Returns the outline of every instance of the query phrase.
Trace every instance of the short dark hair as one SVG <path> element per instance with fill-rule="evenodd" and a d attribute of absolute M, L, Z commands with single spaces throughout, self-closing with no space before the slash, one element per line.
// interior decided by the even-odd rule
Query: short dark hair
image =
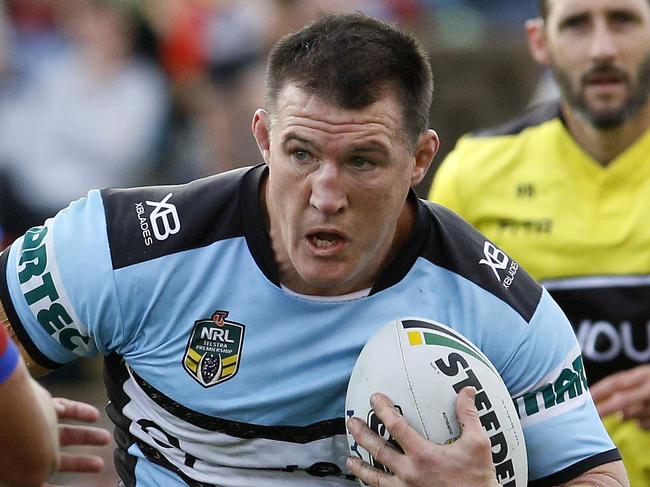
<path fill-rule="evenodd" d="M 269 111 L 275 110 L 278 96 L 288 83 L 293 83 L 310 93 L 326 99 L 343 108 L 352 109 L 364 108 L 392 91 L 401 106 L 405 133 L 413 145 L 422 132 L 427 128 L 433 88 L 431 68 L 425 50 L 411 34 L 392 24 L 359 13 L 349 14 L 326 15 L 298 31 L 283 37 L 271 51 L 267 65 L 266 78 L 266 100 Z"/>

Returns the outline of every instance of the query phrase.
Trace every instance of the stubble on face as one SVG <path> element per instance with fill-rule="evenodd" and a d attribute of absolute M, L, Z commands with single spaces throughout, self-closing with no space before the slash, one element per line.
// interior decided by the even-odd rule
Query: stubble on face
<path fill-rule="evenodd" d="M 609 129 L 618 127 L 627 121 L 636 117 L 646 104 L 650 96 L 650 53 L 640 65 L 635 81 L 631 79 L 627 72 L 609 64 L 602 64 L 594 66 L 582 75 L 576 85 L 572 80 L 567 70 L 562 69 L 557 63 L 552 63 L 552 69 L 562 96 L 569 106 L 594 127 L 598 129 Z M 609 76 L 624 80 L 629 93 L 625 100 L 617 107 L 606 109 L 598 109 L 592 106 L 585 95 L 585 89 L 590 79 L 599 76 Z"/>

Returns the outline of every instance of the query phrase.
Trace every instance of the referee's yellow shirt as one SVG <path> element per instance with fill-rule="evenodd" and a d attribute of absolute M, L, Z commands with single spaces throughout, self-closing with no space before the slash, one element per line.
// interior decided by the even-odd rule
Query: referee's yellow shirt
<path fill-rule="evenodd" d="M 572 323 L 582 347 L 588 379 L 592 384 L 608 374 L 650 362 L 650 131 L 607 166 L 600 165 L 576 144 L 566 129 L 556 103 L 538 107 L 520 118 L 495 130 L 463 136 L 434 176 L 430 199 L 451 208 L 479 229 L 527 269 L 535 278 L 543 283 L 562 307 Z M 650 432 L 641 429 L 634 423 L 609 416 L 604 422 L 621 453 L 633 486 L 650 486 Z"/>

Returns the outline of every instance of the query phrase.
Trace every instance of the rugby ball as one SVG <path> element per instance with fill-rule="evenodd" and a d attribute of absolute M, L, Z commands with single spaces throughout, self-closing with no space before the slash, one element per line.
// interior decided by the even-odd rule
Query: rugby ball
<path fill-rule="evenodd" d="M 369 400 L 372 393 L 381 392 L 391 398 L 396 408 L 414 429 L 434 443 L 443 444 L 452 442 L 461 435 L 455 411 L 456 394 L 465 386 L 474 386 L 478 392 L 475 401 L 481 422 L 491 440 L 493 461 L 500 484 L 509 487 L 522 487 L 528 484 L 527 457 L 523 433 L 514 404 L 500 375 L 488 358 L 472 343 L 457 331 L 437 322 L 421 318 L 404 318 L 389 322 L 378 330 L 363 348 L 353 369 L 346 394 L 346 417 L 356 416 L 366 421 L 370 428 L 399 449 L 398 444 L 371 408 Z M 347 436 L 351 454 L 355 455 L 379 469 L 388 470 L 359 445 L 348 431 Z"/>

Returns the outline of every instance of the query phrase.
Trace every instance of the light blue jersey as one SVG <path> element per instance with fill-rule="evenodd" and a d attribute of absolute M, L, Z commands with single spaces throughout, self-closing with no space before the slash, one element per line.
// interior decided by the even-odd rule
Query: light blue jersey
<path fill-rule="evenodd" d="M 418 206 L 416 223 L 408 242 L 365 298 L 320 300 L 288 294 L 279 284 L 258 199 L 259 182 L 265 175 L 264 166 L 236 170 L 181 186 L 93 191 L 12 245 L 0 258 L 4 279 L 0 286 L 0 296 L 12 324 L 31 356 L 45 367 L 55 368 L 80 356 L 106 355 L 109 414 L 116 426 L 116 466 L 125 485 L 260 486 L 355 485 L 345 465 L 348 450 L 344 424 L 346 387 L 356 358 L 369 337 L 387 321 L 405 316 L 418 316 L 443 323 L 463 333 L 487 355 L 500 372 L 519 409 L 528 450 L 530 478 L 542 486 L 569 479 L 594 466 L 619 459 L 618 453 L 603 429 L 586 386 L 579 348 L 568 321 L 550 297 L 512 260 L 450 211 L 410 196 Z"/>

